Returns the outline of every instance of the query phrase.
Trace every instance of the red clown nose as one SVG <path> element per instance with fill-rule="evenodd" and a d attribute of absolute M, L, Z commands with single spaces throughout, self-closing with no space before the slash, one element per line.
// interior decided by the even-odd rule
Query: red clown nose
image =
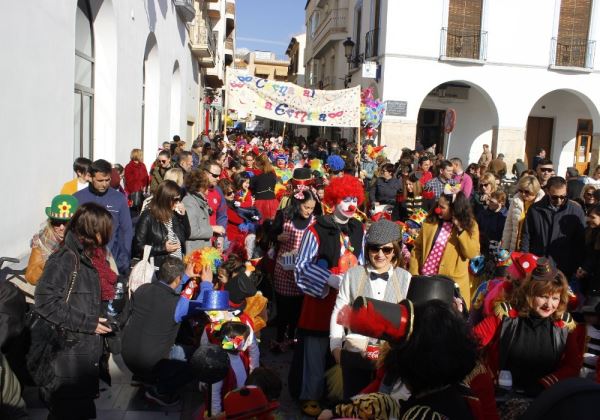
<path fill-rule="evenodd" d="M 440 215 L 442 213 L 442 209 L 440 207 L 436 207 L 434 210 L 434 212 L 436 215 Z"/>
<path fill-rule="evenodd" d="M 356 210 L 356 206 L 352 205 L 351 205 L 349 206 L 348 207 L 348 211 L 352 212 Z"/>

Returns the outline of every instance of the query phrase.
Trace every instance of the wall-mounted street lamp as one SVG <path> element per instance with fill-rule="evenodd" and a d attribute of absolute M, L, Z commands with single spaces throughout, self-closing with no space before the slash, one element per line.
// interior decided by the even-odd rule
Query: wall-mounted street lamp
<path fill-rule="evenodd" d="M 344 52 L 348 65 L 348 72 L 345 76 L 344 81 L 344 87 L 347 88 L 352 80 L 352 76 L 350 73 L 351 66 L 353 63 L 356 67 L 364 62 L 364 54 L 353 54 L 354 52 L 355 43 L 350 37 L 346 37 L 348 38 L 343 42 Z"/>

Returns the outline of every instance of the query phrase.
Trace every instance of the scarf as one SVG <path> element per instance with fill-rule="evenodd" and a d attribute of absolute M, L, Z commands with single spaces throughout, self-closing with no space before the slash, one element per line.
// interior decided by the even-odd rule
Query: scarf
<path fill-rule="evenodd" d="M 101 247 L 93 249 L 90 259 L 99 276 L 101 292 L 101 301 L 109 301 L 115 297 L 115 284 L 117 279 L 117 275 L 111 268 L 107 260 L 107 253 L 105 249 Z"/>
<path fill-rule="evenodd" d="M 30 246 L 39 248 L 42 254 L 44 260 L 47 260 L 52 253 L 57 250 L 59 246 L 61 241 L 54 231 L 51 226 L 48 226 L 48 223 L 44 223 L 40 231 L 34 235 L 31 241 Z"/>

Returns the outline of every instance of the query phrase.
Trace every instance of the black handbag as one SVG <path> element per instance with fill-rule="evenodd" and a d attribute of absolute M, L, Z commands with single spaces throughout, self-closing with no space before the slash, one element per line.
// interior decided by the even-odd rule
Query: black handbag
<path fill-rule="evenodd" d="M 48 321 L 33 309 L 27 316 L 26 320 L 30 333 L 30 345 L 29 350 L 26 355 L 26 366 L 32 379 L 37 386 L 44 387 L 47 391 L 51 392 L 57 389 L 59 383 L 54 368 L 53 363 L 56 359 L 59 352 L 67 348 L 76 344 L 75 340 L 69 338 L 65 329 L 55 324 Z M 66 297 L 64 302 L 68 303 L 79 269 L 79 258 L 75 255 L 75 268 L 70 277 L 70 283 Z"/>

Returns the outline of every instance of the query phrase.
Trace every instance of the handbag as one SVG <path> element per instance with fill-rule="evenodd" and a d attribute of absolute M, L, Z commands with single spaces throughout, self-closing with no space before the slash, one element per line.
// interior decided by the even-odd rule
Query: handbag
<path fill-rule="evenodd" d="M 77 340 L 69 339 L 65 329 L 47 320 L 34 309 L 27 314 L 26 320 L 30 333 L 30 344 L 29 349 L 25 357 L 27 369 L 32 379 L 37 386 L 43 387 L 51 393 L 57 389 L 59 384 L 53 365 L 60 351 L 61 351 L 75 344 Z M 75 284 L 79 269 L 79 259 L 75 254 L 75 267 L 70 277 L 70 282 L 67 293 L 64 302 L 68 303 Z"/>
<path fill-rule="evenodd" d="M 129 289 L 128 293 L 130 298 L 137 288 L 142 285 L 151 282 L 155 274 L 154 261 L 153 257 L 150 257 L 150 253 L 153 248 L 149 245 L 145 245 L 142 258 L 133 268 L 129 276 Z"/>

